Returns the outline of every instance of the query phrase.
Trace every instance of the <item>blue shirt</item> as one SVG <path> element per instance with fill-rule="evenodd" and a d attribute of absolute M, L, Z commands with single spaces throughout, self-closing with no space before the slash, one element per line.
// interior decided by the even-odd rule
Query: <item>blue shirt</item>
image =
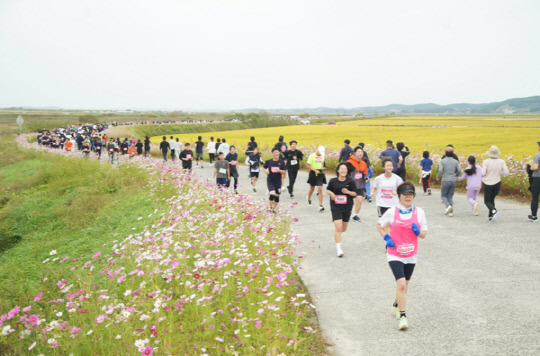
<path fill-rule="evenodd" d="M 380 160 L 383 156 L 386 157 L 391 157 L 393 161 L 393 171 L 391 172 L 395 173 L 397 171 L 398 167 L 399 157 L 401 157 L 401 153 L 398 150 L 394 149 L 387 149 L 383 151 L 382 151 L 380 155 L 379 156 Z"/>
<path fill-rule="evenodd" d="M 423 171 L 427 171 L 427 172 L 431 171 L 433 165 L 433 161 L 432 160 L 428 158 L 425 158 L 421 160 L 420 165 L 421 166 Z"/>

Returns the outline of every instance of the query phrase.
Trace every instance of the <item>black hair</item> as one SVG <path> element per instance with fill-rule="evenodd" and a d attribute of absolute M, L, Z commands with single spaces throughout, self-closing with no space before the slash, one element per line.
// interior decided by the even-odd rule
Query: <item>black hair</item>
<path fill-rule="evenodd" d="M 220 144 L 221 140 L 220 138 L 219 138 L 217 138 L 217 142 L 219 142 Z"/>
<path fill-rule="evenodd" d="M 190 143 L 187 142 L 183 145 L 186 146 L 190 146 Z"/>
<path fill-rule="evenodd" d="M 223 137 L 222 142 L 225 143 L 226 141 L 225 137 L 224 139 Z"/>
<path fill-rule="evenodd" d="M 198 136 L 198 140 L 202 140 L 202 137 L 200 136 Z"/>
<path fill-rule="evenodd" d="M 279 136 L 279 142 L 283 142 L 284 137 L 283 136 Z"/>
<path fill-rule="evenodd" d="M 360 146 L 356 146 L 354 149 L 355 154 L 357 152 L 355 151 L 362 150 L 363 152 L 363 148 Z"/>
<path fill-rule="evenodd" d="M 293 140 L 289 142 L 289 146 L 290 145 L 294 144 L 292 143 L 297 144 L 297 141 Z"/>
<path fill-rule="evenodd" d="M 471 166 L 470 168 L 464 170 L 464 173 L 469 176 L 471 176 L 475 174 L 477 169 L 476 164 L 476 160 L 475 156 L 470 155 L 468 158 L 468 161 Z"/>
<path fill-rule="evenodd" d="M 210 140 L 213 141 L 214 137 L 212 137 L 214 136 L 210 137 Z"/>
<path fill-rule="evenodd" d="M 359 144 L 357 145 L 363 149 L 365 145 L 363 142 L 359 142 L 361 143 L 357 143 Z"/>
<path fill-rule="evenodd" d="M 224 155 L 224 153 L 220 151 L 218 154 L 218 156 L 223 155 Z"/>
<path fill-rule="evenodd" d="M 394 162 L 392 158 L 390 157 L 383 157 L 381 163 L 383 168 L 384 168 L 387 162 L 391 162 L 394 166 Z"/>
<path fill-rule="evenodd" d="M 172 136 L 169 137 L 172 139 L 174 139 L 174 137 Z"/>
<path fill-rule="evenodd" d="M 275 150 L 276 151 L 280 152 L 280 148 L 279 148 L 276 146 L 274 146 L 272 150 L 272 154 Z"/>
<path fill-rule="evenodd" d="M 251 136 L 250 139 L 253 143 L 255 139 L 255 137 L 253 136 Z"/>
<path fill-rule="evenodd" d="M 405 144 L 402 142 L 398 142 L 396 145 L 397 150 L 400 151 L 405 147 Z"/>
<path fill-rule="evenodd" d="M 422 154 L 423 158 L 429 158 L 429 152 L 427 151 L 423 151 L 423 156 Z"/>
<path fill-rule="evenodd" d="M 347 167 L 348 173 L 347 171 L 347 176 L 353 172 L 354 171 L 354 167 L 350 163 L 346 162 L 340 162 L 337 166 L 335 170 L 336 175 L 339 176 L 339 170 L 341 166 L 345 165 Z"/>
<path fill-rule="evenodd" d="M 350 140 L 348 139 L 347 139 L 343 142 L 346 144 L 350 144 Z"/>
<path fill-rule="evenodd" d="M 398 196 L 403 195 L 408 192 L 412 191 L 414 194 L 415 196 L 415 189 L 414 185 L 410 182 L 407 181 L 402 183 L 397 187 L 397 190 Z"/>
<path fill-rule="evenodd" d="M 232 149 L 236 147 L 233 145 L 232 144 L 229 148 L 230 151 Z"/>
<path fill-rule="evenodd" d="M 163 140 L 166 140 L 166 136 L 163 136 Z"/>

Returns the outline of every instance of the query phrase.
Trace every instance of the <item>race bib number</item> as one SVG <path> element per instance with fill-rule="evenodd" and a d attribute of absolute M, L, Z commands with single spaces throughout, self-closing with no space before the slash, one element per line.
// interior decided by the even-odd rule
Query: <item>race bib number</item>
<path fill-rule="evenodd" d="M 108 152 L 113 152 L 115 150 L 112 148 L 108 150 L 110 151 Z"/>
<path fill-rule="evenodd" d="M 315 157 L 315 162 L 318 163 L 323 163 L 323 157 Z"/>
<path fill-rule="evenodd" d="M 411 253 L 413 252 L 415 248 L 414 244 L 410 244 L 406 243 L 407 244 L 401 244 L 397 246 L 396 251 L 398 253 L 402 255 L 406 255 Z"/>
<path fill-rule="evenodd" d="M 229 164 L 234 166 L 237 165 L 237 161 L 233 161 L 229 162 Z"/>
<path fill-rule="evenodd" d="M 259 169 L 257 168 L 251 168 L 250 171 L 253 172 L 259 172 Z"/>
<path fill-rule="evenodd" d="M 386 199 L 392 199 L 393 197 L 393 191 L 388 189 L 381 189 L 381 198 Z"/>
<path fill-rule="evenodd" d="M 297 165 L 298 163 L 298 161 L 296 160 L 291 160 L 290 163 L 292 165 Z"/>
<path fill-rule="evenodd" d="M 335 198 L 335 203 L 340 205 L 347 204 L 347 196 L 345 195 L 336 195 Z"/>
<path fill-rule="evenodd" d="M 127 148 L 124 147 L 123 150 L 126 151 L 127 151 Z"/>
<path fill-rule="evenodd" d="M 358 180 L 362 179 L 363 174 L 361 172 L 356 172 L 358 173 L 355 173 L 354 177 L 357 181 Z"/>
<path fill-rule="evenodd" d="M 187 154 L 186 157 L 187 159 L 191 159 L 192 157 L 192 155 L 191 154 Z"/>
<path fill-rule="evenodd" d="M 219 168 L 218 172 L 222 174 L 226 174 L 227 173 L 227 169 L 225 168 Z"/>
<path fill-rule="evenodd" d="M 271 167 L 271 172 L 274 173 L 279 173 L 280 169 L 278 168 L 280 167 L 274 166 Z"/>

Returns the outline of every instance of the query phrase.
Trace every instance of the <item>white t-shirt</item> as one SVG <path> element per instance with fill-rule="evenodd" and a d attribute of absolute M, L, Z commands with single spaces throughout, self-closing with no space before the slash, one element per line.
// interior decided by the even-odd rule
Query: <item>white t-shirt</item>
<path fill-rule="evenodd" d="M 373 183 L 373 187 L 377 189 L 376 201 L 376 205 L 382 207 L 392 207 L 398 205 L 398 199 L 397 195 L 394 195 L 393 192 L 397 192 L 397 188 L 403 181 L 400 177 L 393 173 L 389 179 L 383 174 L 376 177 Z"/>
<path fill-rule="evenodd" d="M 215 145 L 217 144 L 213 141 L 209 141 L 207 145 L 207 149 L 208 153 L 215 154 L 216 152 Z"/>
<path fill-rule="evenodd" d="M 170 140 L 169 142 L 168 140 L 169 146 L 169 148 L 172 150 L 176 150 L 176 141 L 174 140 Z"/>
<path fill-rule="evenodd" d="M 394 220 L 395 214 L 395 207 L 387 210 L 379 220 L 379 224 L 383 227 L 391 225 Z M 417 263 L 417 255 L 412 256 L 403 258 L 403 257 L 394 256 L 387 253 L 387 261 L 399 261 L 405 264 L 413 264 Z M 428 229 L 427 222 L 424 210 L 416 206 L 419 225 L 421 231 L 427 231 Z M 400 214 L 400 218 L 403 220 L 408 220 L 412 218 L 412 213 L 406 214 Z M 399 202 L 397 205 L 401 210 L 405 210 L 408 208 L 403 207 Z M 392 236 L 391 231 L 389 236 Z"/>

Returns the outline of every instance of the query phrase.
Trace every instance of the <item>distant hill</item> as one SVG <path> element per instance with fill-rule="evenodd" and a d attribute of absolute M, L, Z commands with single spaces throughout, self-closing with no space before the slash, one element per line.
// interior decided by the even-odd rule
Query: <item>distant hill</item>
<path fill-rule="evenodd" d="M 499 102 L 478 104 L 460 103 L 445 105 L 440 105 L 433 103 L 418 104 L 412 105 L 394 104 L 383 106 L 366 107 L 344 108 L 331 108 L 327 107 L 309 108 L 287 109 L 270 109 L 265 111 L 276 113 L 333 113 L 392 113 L 415 114 L 494 114 L 531 113 L 540 113 L 540 96 L 534 96 L 523 98 L 514 98 Z M 240 110 L 243 112 L 257 112 L 262 109 L 250 109 Z"/>

